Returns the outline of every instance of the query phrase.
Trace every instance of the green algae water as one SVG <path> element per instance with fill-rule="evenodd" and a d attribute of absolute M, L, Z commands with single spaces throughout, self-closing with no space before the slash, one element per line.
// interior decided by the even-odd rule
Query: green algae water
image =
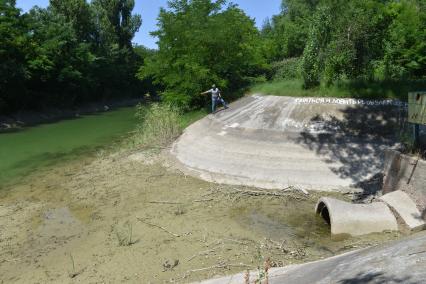
<path fill-rule="evenodd" d="M 17 132 L 0 134 L 0 189 L 7 184 L 13 183 L 42 168 L 54 165 L 59 162 L 77 158 L 92 153 L 96 149 L 110 144 L 127 134 L 134 129 L 136 122 L 134 115 L 135 109 L 131 107 L 90 115 L 82 116 L 78 118 L 72 119 L 25 128 Z"/>

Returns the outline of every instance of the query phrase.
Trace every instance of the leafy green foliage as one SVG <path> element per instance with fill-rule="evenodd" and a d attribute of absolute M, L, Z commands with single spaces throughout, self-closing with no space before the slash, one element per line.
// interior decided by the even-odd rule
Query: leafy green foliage
<path fill-rule="evenodd" d="M 385 48 L 384 57 L 382 61 L 384 66 L 384 77 L 394 78 L 407 77 L 420 77 L 426 75 L 426 2 L 422 1 L 408 0 L 404 0 L 391 3 L 387 6 L 386 13 L 392 19 L 389 27 L 387 36 L 384 41 Z"/>
<path fill-rule="evenodd" d="M 94 0 L 92 3 L 96 16 L 96 20 L 98 21 L 100 26 L 98 32 L 100 38 L 102 43 L 111 45 L 112 44 L 118 44 L 119 48 L 125 48 L 123 47 L 131 48 L 131 41 L 135 34 L 139 29 L 142 23 L 140 15 L 131 15 L 135 5 L 135 0 Z"/>
<path fill-rule="evenodd" d="M 331 32 L 331 17 L 329 7 L 321 7 L 317 12 L 314 17 L 309 36 L 303 55 L 302 64 L 302 76 L 304 80 L 304 87 L 309 88 L 320 85 L 321 72 L 324 66 L 325 48 L 330 40 Z"/>
<path fill-rule="evenodd" d="M 364 82 L 373 85 L 379 82 L 423 82 L 426 76 L 426 2 L 422 0 L 283 0 L 280 13 L 266 20 L 260 32 L 252 20 L 236 5 L 224 0 L 170 0 L 167 8 L 161 9 L 158 18 L 158 30 L 152 33 L 158 40 L 159 50 L 155 51 L 132 45 L 132 39 L 142 24 L 141 17 L 132 13 L 135 5 L 135 0 L 52 0 L 46 9 L 34 8 L 24 15 L 16 6 L 15 0 L 0 0 L 0 109 L 1 113 L 54 106 L 72 106 L 86 101 L 101 100 L 148 92 L 153 95 L 160 93 L 165 102 L 186 111 L 206 104 L 209 98 L 198 94 L 216 83 L 227 99 L 230 94 L 240 94 L 248 84 L 264 82 L 268 79 L 289 80 L 302 79 L 304 88 L 321 89 L 325 86 L 332 88 L 348 82 Z M 286 83 L 288 87 L 295 87 L 293 83 Z"/>
<path fill-rule="evenodd" d="M 23 15 L 13 0 L 1 0 L 0 5 L 0 111 L 5 112 L 54 106 L 62 107 L 75 105 L 84 102 L 128 95 L 137 92 L 139 88 L 149 85 L 136 79 L 135 74 L 138 68 L 143 62 L 142 53 L 135 53 L 131 41 L 141 24 L 140 16 L 132 14 L 134 0 L 97 0 L 89 3 L 85 0 L 51 0 L 49 6 L 44 9 L 36 7 Z"/>
<path fill-rule="evenodd" d="M 288 58 L 280 61 L 274 62 L 271 65 L 272 79 L 274 80 L 287 79 L 296 79 L 301 77 L 300 70 L 301 61 L 300 58 Z"/>
<path fill-rule="evenodd" d="M 25 80 L 28 76 L 26 66 L 26 53 L 29 52 L 28 47 L 28 36 L 25 31 L 26 23 L 26 19 L 20 16 L 20 12 L 15 6 L 15 0 L 2 0 L 0 3 L 0 111 L 4 109 L 13 107 L 20 101 L 11 94 L 18 93 L 25 93 L 25 89 L 23 87 L 21 82 Z"/>
<path fill-rule="evenodd" d="M 426 77 L 426 68 L 425 64 L 426 54 L 426 2 L 419 0 L 386 1 L 370 0 L 345 1 L 317 0 L 307 1 L 297 0 L 284 0 L 281 13 L 275 16 L 265 24 L 262 30 L 262 36 L 265 40 L 270 54 L 266 57 L 269 62 L 302 55 L 302 66 L 301 70 L 305 88 L 312 88 L 318 86 L 322 82 L 328 85 L 347 80 L 395 80 L 418 79 Z"/>
<path fill-rule="evenodd" d="M 272 17 L 272 20 L 266 22 L 262 30 L 262 36 L 265 40 L 272 39 L 273 43 L 270 43 L 270 52 L 267 56 L 268 61 L 273 61 L 280 60 L 284 58 L 300 57 L 304 51 L 309 33 L 310 26 L 314 13 L 315 9 L 318 4 L 319 0 L 284 0 L 282 3 L 281 13 Z"/>
<path fill-rule="evenodd" d="M 156 83 L 164 88 L 163 97 L 165 101 L 185 109 L 203 104 L 204 100 L 199 94 L 214 83 L 224 90 L 230 92 L 241 88 L 261 71 L 264 64 L 259 43 L 259 33 L 254 25 L 254 21 L 248 17 L 235 4 L 224 7 L 225 1 L 195 0 L 175 0 L 169 2 L 169 10 L 161 9 L 159 17 L 158 30 L 152 34 L 158 37 L 159 51 L 140 69 L 139 78 L 152 77 Z"/>

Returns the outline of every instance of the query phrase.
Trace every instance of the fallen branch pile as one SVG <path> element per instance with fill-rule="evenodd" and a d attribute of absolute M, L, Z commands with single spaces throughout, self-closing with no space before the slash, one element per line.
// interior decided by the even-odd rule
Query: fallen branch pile
<path fill-rule="evenodd" d="M 306 190 L 291 186 L 277 191 L 263 190 L 258 190 L 248 189 L 234 188 L 230 189 L 216 188 L 215 190 L 218 192 L 229 195 L 240 195 L 254 197 L 270 196 L 271 197 L 290 197 L 299 200 L 306 200 L 309 194 Z"/>

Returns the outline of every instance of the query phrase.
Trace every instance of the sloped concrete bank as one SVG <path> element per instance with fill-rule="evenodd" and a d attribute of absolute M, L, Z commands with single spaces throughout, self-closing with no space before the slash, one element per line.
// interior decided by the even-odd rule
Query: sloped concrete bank
<path fill-rule="evenodd" d="M 298 284 L 361 283 L 404 283 L 409 284 L 420 283 L 424 283 L 426 276 L 426 232 L 421 232 L 408 237 L 394 242 L 356 251 L 333 257 L 324 260 L 298 265 L 291 265 L 286 267 L 270 269 L 268 275 L 268 284 Z M 246 283 L 247 276 L 244 272 L 236 275 L 201 282 L 204 284 L 237 283 Z M 250 277 L 251 281 L 259 279 L 259 271 L 250 273 Z M 257 283 L 267 283 L 263 281 Z"/>
<path fill-rule="evenodd" d="M 374 103 L 361 103 L 357 100 L 344 99 L 336 100 L 306 100 L 298 98 L 253 95 L 246 97 L 232 104 L 230 109 L 208 116 L 189 127 L 173 146 L 172 154 L 186 172 L 205 180 L 220 183 L 253 186 L 270 189 L 281 189 L 293 185 L 309 190 L 336 191 L 345 191 L 364 190 L 364 184 L 383 171 L 383 150 L 398 147 L 396 131 L 406 110 L 405 106 L 387 101 Z"/>

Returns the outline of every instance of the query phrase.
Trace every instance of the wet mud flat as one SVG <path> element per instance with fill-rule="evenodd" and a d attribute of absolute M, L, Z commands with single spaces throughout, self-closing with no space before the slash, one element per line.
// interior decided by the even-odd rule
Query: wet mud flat
<path fill-rule="evenodd" d="M 268 190 L 211 183 L 188 176 L 181 172 L 164 153 L 143 151 L 139 152 L 122 152 L 65 164 L 43 172 L 0 192 L 0 283 L 121 283 L 185 283 L 248 270 L 261 272 L 266 262 L 274 267 L 320 259 L 347 251 L 377 244 L 400 237 L 400 233 L 392 232 L 338 240 L 332 240 L 327 226 L 321 218 L 315 215 L 314 206 L 320 196 L 347 197 L 334 193 L 313 192 L 307 195 L 301 191 L 292 189 Z"/>

